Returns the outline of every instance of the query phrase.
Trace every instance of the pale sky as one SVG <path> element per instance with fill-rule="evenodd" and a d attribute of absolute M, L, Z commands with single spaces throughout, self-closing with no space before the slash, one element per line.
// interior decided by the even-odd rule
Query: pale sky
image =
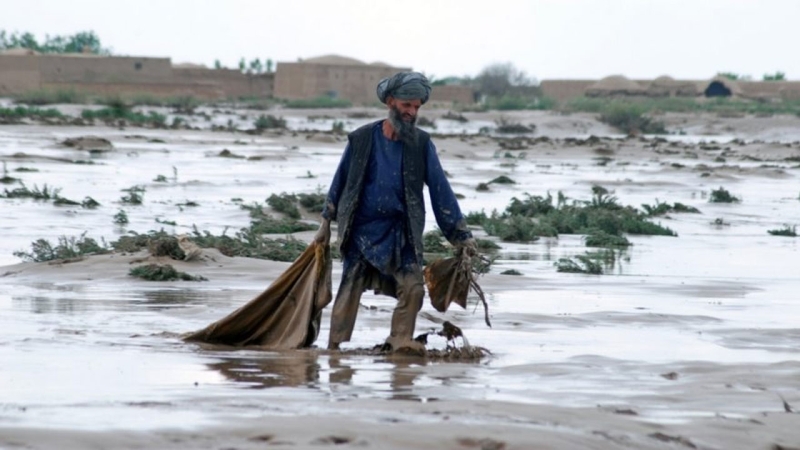
<path fill-rule="evenodd" d="M 289 61 L 332 53 L 353 57 L 366 62 L 380 61 L 421 71 L 434 76 L 475 75 L 488 64 L 510 62 L 536 79 L 567 78 L 596 78 L 619 73 L 632 78 L 652 78 L 666 74 L 678 78 L 705 79 L 721 71 L 747 74 L 759 80 L 764 73 L 784 72 L 789 79 L 800 79 L 800 59 L 796 45 L 800 38 L 800 0 L 359 0 L 0 0 L 0 30 L 33 32 L 41 42 L 46 34 L 69 34 L 92 29 L 115 54 L 170 57 L 174 63 L 189 62 L 212 65 L 217 58 L 227 67 L 235 67 L 241 57 Z"/>

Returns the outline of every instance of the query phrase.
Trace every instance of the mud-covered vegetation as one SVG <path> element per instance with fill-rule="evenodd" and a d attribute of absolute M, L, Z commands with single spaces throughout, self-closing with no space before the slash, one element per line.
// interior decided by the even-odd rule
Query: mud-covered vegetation
<path fill-rule="evenodd" d="M 198 276 L 194 276 L 187 273 L 176 270 L 171 264 L 147 264 L 130 269 L 129 275 L 138 278 L 148 281 L 207 281 L 206 277 Z"/>
<path fill-rule="evenodd" d="M 79 236 L 74 237 L 60 236 L 54 245 L 46 239 L 38 239 L 31 244 L 31 249 L 29 252 L 23 251 L 15 251 L 13 255 L 20 258 L 24 261 L 31 262 L 43 262 L 68 259 L 86 256 L 96 254 L 104 254 L 110 251 L 105 242 L 98 243 L 95 239 L 87 237 L 85 232 Z"/>
<path fill-rule="evenodd" d="M 776 236 L 797 237 L 796 226 L 784 225 L 784 227 L 780 229 L 774 229 L 768 230 L 768 234 Z"/>
<path fill-rule="evenodd" d="M 727 190 L 722 187 L 711 191 L 709 198 L 709 201 L 713 203 L 737 203 L 741 202 L 741 199 L 733 195 Z"/>
<path fill-rule="evenodd" d="M 592 236 L 587 240 L 597 246 L 626 246 L 624 239 L 611 239 L 611 236 L 622 238 L 623 233 L 631 234 L 675 236 L 675 232 L 664 226 L 651 222 L 648 214 L 630 206 L 622 206 L 608 190 L 600 186 L 593 186 L 591 200 L 569 200 L 559 192 L 557 201 L 549 193 L 545 196 L 526 195 L 524 199 L 513 198 L 503 213 L 495 211 L 487 216 L 485 212 L 467 214 L 466 219 L 468 224 L 481 226 L 487 234 L 499 237 L 502 241 L 517 242 L 532 242 L 541 237 L 556 237 L 560 234 L 582 234 Z"/>

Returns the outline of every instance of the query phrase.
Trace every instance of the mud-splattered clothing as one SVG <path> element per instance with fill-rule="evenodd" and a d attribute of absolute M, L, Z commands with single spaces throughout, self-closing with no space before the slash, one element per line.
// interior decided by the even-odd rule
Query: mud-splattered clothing
<path fill-rule="evenodd" d="M 337 348 L 340 343 L 350 340 L 359 307 L 360 294 L 369 289 L 398 299 L 392 318 L 391 331 L 387 342 L 393 345 L 412 340 L 416 316 L 422 305 L 424 290 L 422 271 L 422 241 L 425 213 L 423 185 L 427 183 L 437 223 L 447 239 L 454 244 L 468 239 L 471 235 L 427 133 L 420 130 L 420 138 L 415 146 L 388 139 L 383 135 L 382 120 L 360 128 L 349 135 L 349 141 L 331 185 L 323 213 L 324 218 L 337 221 L 339 238 L 344 261 L 344 271 L 331 316 L 329 348 Z"/>
<path fill-rule="evenodd" d="M 404 143 L 386 138 L 382 133 L 382 120 L 369 125 L 371 134 L 371 146 L 366 153 L 366 162 L 363 173 L 352 174 L 354 147 L 352 138 L 346 148 L 328 193 L 327 204 L 336 205 L 337 214 L 327 208 L 323 212 L 323 217 L 334 220 L 343 218 L 340 212 L 351 206 L 352 200 L 357 202 L 348 224 L 339 219 L 340 239 L 345 238 L 346 242 L 341 242 L 346 269 L 357 257 L 362 256 L 384 275 L 392 275 L 395 270 L 408 267 L 415 263 L 421 266 L 421 225 L 417 233 L 409 229 L 413 222 L 421 222 L 424 227 L 424 203 L 421 192 L 411 192 L 416 201 L 409 206 L 407 179 L 409 175 L 414 175 L 428 186 L 432 206 L 438 225 L 447 239 L 455 243 L 468 239 L 472 235 L 467 228 L 456 198 L 446 178 L 433 144 L 429 138 L 422 140 L 421 174 L 409 174 L 404 164 Z M 352 176 L 361 177 L 361 188 L 357 198 L 343 199 L 346 185 L 354 180 L 347 180 Z"/>

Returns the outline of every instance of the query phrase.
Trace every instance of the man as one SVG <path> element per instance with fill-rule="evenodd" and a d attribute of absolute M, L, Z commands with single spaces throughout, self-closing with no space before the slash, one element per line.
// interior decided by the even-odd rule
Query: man
<path fill-rule="evenodd" d="M 422 270 L 423 234 L 425 219 L 423 184 L 427 184 L 436 220 L 445 237 L 454 245 L 474 253 L 475 244 L 452 190 L 446 178 L 429 135 L 415 126 L 419 108 L 429 100 L 431 87 L 425 75 L 412 72 L 402 72 L 380 81 L 377 87 L 378 98 L 389 108 L 389 118 L 360 127 L 348 136 L 348 143 L 330 187 L 325 207 L 322 213 L 323 221 L 315 240 L 322 243 L 330 240 L 330 221 L 337 221 L 341 253 L 343 258 L 343 275 L 333 308 L 328 349 L 336 349 L 351 338 L 362 293 L 368 289 L 397 298 L 398 302 L 392 316 L 391 331 L 386 342 L 394 351 L 404 347 L 419 350 L 422 345 L 413 341 L 416 317 L 423 303 L 424 287 Z"/>

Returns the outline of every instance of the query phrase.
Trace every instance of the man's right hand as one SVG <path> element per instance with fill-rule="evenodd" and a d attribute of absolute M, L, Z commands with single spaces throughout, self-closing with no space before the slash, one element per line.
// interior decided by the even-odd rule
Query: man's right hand
<path fill-rule="evenodd" d="M 320 227 L 314 238 L 314 241 L 319 244 L 329 244 L 331 235 L 330 226 L 330 221 L 326 219 L 322 219 Z"/>

